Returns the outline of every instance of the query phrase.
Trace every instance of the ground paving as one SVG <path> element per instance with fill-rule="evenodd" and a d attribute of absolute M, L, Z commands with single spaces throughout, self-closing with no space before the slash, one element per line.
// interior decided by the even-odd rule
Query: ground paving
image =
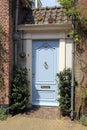
<path fill-rule="evenodd" d="M 8 118 L 6 121 L 0 121 L 0 130 L 87 130 L 87 127 L 82 126 L 78 121 L 72 121 L 69 119 L 65 117 L 66 118 L 56 119 L 43 119 L 32 117 L 27 116 L 29 115 L 18 115 L 16 116 Z"/>

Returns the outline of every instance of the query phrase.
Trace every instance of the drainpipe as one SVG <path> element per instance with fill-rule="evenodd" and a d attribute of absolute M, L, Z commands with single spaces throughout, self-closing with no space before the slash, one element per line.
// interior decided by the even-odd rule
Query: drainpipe
<path fill-rule="evenodd" d="M 16 3 L 16 10 L 15 23 L 15 33 L 17 33 L 17 29 L 18 21 L 18 14 L 19 4 L 19 0 L 17 0 Z"/>
<path fill-rule="evenodd" d="M 16 8 L 15 21 L 15 25 L 13 39 L 14 37 L 14 64 L 17 64 L 17 40 L 19 37 L 19 35 L 17 31 L 18 21 L 18 14 L 19 4 L 19 0 L 16 0 Z"/>
<path fill-rule="evenodd" d="M 73 37 L 72 50 L 72 78 L 71 91 L 71 120 L 74 120 L 74 91 L 75 83 L 74 79 L 75 79 L 74 75 L 74 71 L 75 59 L 75 46 L 74 37 Z M 75 15 L 73 15 L 72 18 L 72 30 L 75 31 Z M 75 0 L 73 0 L 74 6 L 75 4 Z"/>

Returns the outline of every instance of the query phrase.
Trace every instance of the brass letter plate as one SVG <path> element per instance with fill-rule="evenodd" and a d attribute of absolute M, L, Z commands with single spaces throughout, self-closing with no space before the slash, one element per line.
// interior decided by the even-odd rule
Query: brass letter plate
<path fill-rule="evenodd" d="M 42 86 L 40 87 L 44 89 L 47 88 L 48 88 L 49 90 L 50 86 Z"/>

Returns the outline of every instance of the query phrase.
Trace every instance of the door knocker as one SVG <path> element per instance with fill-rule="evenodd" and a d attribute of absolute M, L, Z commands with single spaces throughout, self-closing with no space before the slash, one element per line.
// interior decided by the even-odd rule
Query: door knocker
<path fill-rule="evenodd" d="M 44 63 L 44 68 L 47 69 L 48 69 L 48 65 L 46 61 Z"/>

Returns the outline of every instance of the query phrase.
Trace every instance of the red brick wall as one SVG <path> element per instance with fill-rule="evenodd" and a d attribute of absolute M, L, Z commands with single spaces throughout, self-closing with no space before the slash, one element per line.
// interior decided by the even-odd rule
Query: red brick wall
<path fill-rule="evenodd" d="M 81 12 L 82 14 L 87 16 L 87 0 L 78 0 L 78 4 L 80 9 L 81 9 Z"/>
<path fill-rule="evenodd" d="M 82 46 L 80 45 L 80 49 L 77 48 L 79 50 L 79 52 L 78 51 L 76 51 L 76 57 L 75 60 L 76 62 L 75 62 L 76 69 L 75 72 L 76 72 L 76 76 L 78 78 L 78 80 L 80 80 L 82 75 L 81 75 L 81 71 L 80 71 L 81 69 L 80 68 L 81 68 L 81 66 L 83 66 L 87 64 L 87 37 L 85 37 L 84 43 L 82 44 Z M 80 13 L 81 13 L 80 16 L 81 16 L 81 14 L 84 15 L 87 17 L 87 0 L 78 0 L 79 9 L 81 9 L 81 12 Z M 80 59 L 83 59 L 81 61 L 78 61 L 80 57 Z M 83 61 L 84 63 L 80 62 Z M 81 49 L 81 50 L 80 49 Z M 79 56 L 78 56 L 79 55 Z"/>
<path fill-rule="evenodd" d="M 85 41 L 85 45 L 82 45 L 81 50 L 83 52 L 77 52 L 79 51 L 76 52 L 75 61 L 75 77 L 77 82 L 78 80 L 78 86 L 74 89 L 76 90 L 75 97 L 75 109 L 77 112 L 81 104 L 81 102 L 82 90 L 85 90 L 83 91 L 87 90 L 87 41 Z"/>
<path fill-rule="evenodd" d="M 87 0 L 78 0 L 78 2 L 81 6 L 85 6 L 83 7 L 87 9 Z"/>
<path fill-rule="evenodd" d="M 11 7 L 10 9 L 11 5 L 11 0 L 0 0 L 0 23 L 2 26 L 3 30 L 2 43 L 5 50 L 5 54 L 4 52 L 3 56 L 5 60 L 5 62 L 3 64 L 4 69 L 3 73 L 4 79 L 4 84 L 3 88 L 4 86 L 4 91 L 0 92 L 0 104 L 1 104 L 3 103 L 2 101 L 2 97 L 4 98 L 4 104 L 9 104 L 9 99 L 8 95 L 9 96 L 10 80 L 11 77 L 10 76 L 11 71 L 12 67 L 12 32 L 11 28 L 12 30 L 11 15 Z"/>
<path fill-rule="evenodd" d="M 75 100 L 75 109 L 77 112 L 81 104 L 81 98 L 80 98 L 82 93 L 81 86 L 86 89 L 87 79 L 87 71 L 86 70 L 87 68 L 84 67 L 87 67 L 87 38 L 85 38 L 85 40 L 83 44 L 81 46 L 80 44 L 80 49 L 76 48 L 77 49 L 80 51 L 76 51 L 75 64 L 75 75 L 76 79 L 78 82 L 78 87 L 76 87 Z M 81 14 L 87 17 L 87 0 L 78 0 L 79 9 L 81 10 Z M 84 68 L 85 68 L 85 69 L 81 69 Z"/>
<path fill-rule="evenodd" d="M 16 9 L 16 0 L 0 0 L 0 24 L 1 24 L 3 29 L 2 42 L 3 46 L 5 50 L 5 54 L 4 52 L 3 57 L 5 60 L 5 62 L 3 64 L 4 69 L 3 73 L 4 81 L 4 87 L 3 85 L 4 90 L 2 92 L 0 89 L 0 104 L 2 104 L 3 103 L 2 98 L 3 97 L 5 99 L 4 104 L 9 104 L 9 100 L 10 88 L 10 83 L 12 76 L 12 71 L 13 61 L 14 63 L 13 58 L 13 52 L 14 52 L 13 48 L 13 44 L 12 35 L 14 31 L 15 17 L 16 13 L 15 15 Z M 23 8 L 22 6 L 23 6 L 21 2 L 20 1 L 19 10 L 19 18 L 18 16 L 19 20 L 18 23 L 20 24 L 23 20 L 26 13 L 27 9 Z"/>

